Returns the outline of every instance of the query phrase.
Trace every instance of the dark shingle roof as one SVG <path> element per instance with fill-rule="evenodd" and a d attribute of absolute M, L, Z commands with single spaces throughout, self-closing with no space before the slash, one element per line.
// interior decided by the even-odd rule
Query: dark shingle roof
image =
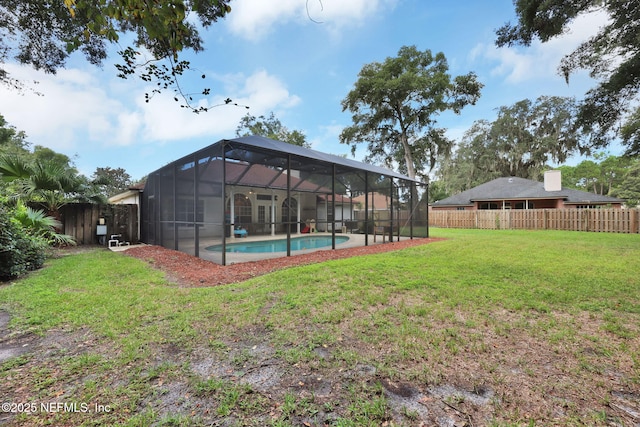
<path fill-rule="evenodd" d="M 465 191 L 445 199 L 433 203 L 433 206 L 451 206 L 472 205 L 477 201 L 512 200 L 516 200 L 521 199 L 525 200 L 542 199 L 562 199 L 567 203 L 571 204 L 592 203 L 600 204 L 613 203 L 622 203 L 623 200 L 611 197 L 571 189 L 563 188 L 559 191 L 545 191 L 543 183 L 536 181 L 515 177 L 510 177 L 506 178 L 498 178 Z"/>
<path fill-rule="evenodd" d="M 256 135 L 252 135 L 226 140 L 231 143 L 235 143 L 257 148 L 266 149 L 283 153 L 290 153 L 298 156 L 329 163 L 333 163 L 354 169 L 365 170 L 374 173 L 409 181 L 414 181 L 419 183 L 421 181 L 379 166 L 361 162 L 330 154 L 324 153 L 304 147 L 298 146 Z"/>

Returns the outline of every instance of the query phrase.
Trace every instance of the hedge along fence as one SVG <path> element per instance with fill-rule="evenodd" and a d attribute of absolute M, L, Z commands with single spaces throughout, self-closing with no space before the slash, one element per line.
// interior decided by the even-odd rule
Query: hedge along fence
<path fill-rule="evenodd" d="M 510 229 L 555 230 L 626 233 L 640 233 L 640 209 L 532 209 L 528 210 L 467 210 L 463 211 L 445 210 L 429 210 L 429 226 L 448 228 Z"/>
<path fill-rule="evenodd" d="M 84 203 L 74 203 L 65 205 L 60 209 L 62 226 L 62 233 L 67 234 L 73 237 L 79 245 L 84 244 L 96 244 L 100 243 L 97 235 L 97 228 L 100 218 L 104 218 L 107 229 L 106 240 L 108 241 L 110 235 L 121 234 L 123 240 L 133 243 L 139 242 L 138 213 L 138 206 L 133 204 L 117 205 L 103 205 Z"/>

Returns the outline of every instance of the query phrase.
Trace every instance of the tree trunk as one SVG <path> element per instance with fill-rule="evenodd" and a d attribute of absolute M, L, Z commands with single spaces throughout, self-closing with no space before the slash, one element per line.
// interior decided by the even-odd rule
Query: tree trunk
<path fill-rule="evenodd" d="M 413 161 L 413 157 L 411 152 L 411 148 L 408 141 L 408 138 L 405 132 L 402 132 L 400 136 L 400 140 L 403 147 L 404 153 L 404 157 L 407 168 L 408 175 L 411 179 L 415 179 L 415 166 Z"/>

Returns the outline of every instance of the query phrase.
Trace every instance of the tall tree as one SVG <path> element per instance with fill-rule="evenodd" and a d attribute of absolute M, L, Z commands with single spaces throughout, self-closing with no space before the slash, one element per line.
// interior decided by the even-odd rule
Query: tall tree
<path fill-rule="evenodd" d="M 62 170 L 68 171 L 72 174 L 77 174 L 78 172 L 71 158 L 64 154 L 55 151 L 47 147 L 36 145 L 31 156 L 34 162 L 43 164 L 47 163 L 58 166 Z"/>
<path fill-rule="evenodd" d="M 619 186 L 613 189 L 610 193 L 611 196 L 617 197 L 625 199 L 627 205 L 631 207 L 638 206 L 640 203 L 640 159 L 637 159 L 631 162 L 631 166 L 627 169 L 622 181 Z"/>
<path fill-rule="evenodd" d="M 583 160 L 573 168 L 573 175 L 576 179 L 575 188 L 585 191 L 591 192 L 595 194 L 606 195 L 610 194 L 612 190 L 620 187 L 633 161 L 627 157 L 621 157 L 609 155 L 602 153 L 596 153 L 593 160 Z"/>
<path fill-rule="evenodd" d="M 241 137 L 241 136 L 256 135 L 263 136 L 268 138 L 285 142 L 292 144 L 309 148 L 312 146 L 306 141 L 306 137 L 303 132 L 296 130 L 290 130 L 282 124 L 280 120 L 276 118 L 272 111 L 267 118 L 262 115 L 256 118 L 254 115 L 247 114 L 242 118 L 236 130 L 236 136 Z"/>
<path fill-rule="evenodd" d="M 14 155 L 27 154 L 28 150 L 29 144 L 26 140 L 26 135 L 23 131 L 19 131 L 14 127 L 8 124 L 3 116 L 0 113 L 0 154 L 9 154 Z"/>
<path fill-rule="evenodd" d="M 493 170 L 500 172 L 503 176 L 515 176 L 537 180 L 547 162 L 562 163 L 571 155 L 582 149 L 582 136 L 574 130 L 576 112 L 575 101 L 571 98 L 542 96 L 534 102 L 527 99 L 518 102 L 511 106 L 499 107 L 497 119 L 493 122 L 484 144 L 495 161 Z"/>
<path fill-rule="evenodd" d="M 570 188 L 574 189 L 578 189 L 578 183 L 581 178 L 577 175 L 575 166 L 565 165 L 560 165 L 554 169 L 562 171 L 561 172 L 562 187 Z"/>
<path fill-rule="evenodd" d="M 575 174 L 578 179 L 577 183 L 578 189 L 598 194 L 598 183 L 601 175 L 599 166 L 594 160 L 584 160 L 575 166 Z"/>
<path fill-rule="evenodd" d="M 571 188 L 602 195 L 608 195 L 616 197 L 626 198 L 618 195 L 620 192 L 625 190 L 625 181 L 629 175 L 629 171 L 633 169 L 640 160 L 631 158 L 627 156 L 615 156 L 600 152 L 593 155 L 593 159 L 584 160 L 574 166 L 564 165 L 557 168 L 562 171 L 562 182 L 564 187 Z"/>
<path fill-rule="evenodd" d="M 123 168 L 97 167 L 95 172 L 92 174 L 91 179 L 95 182 L 99 183 L 103 189 L 102 194 L 107 198 L 127 190 L 133 183 L 131 176 Z"/>
<path fill-rule="evenodd" d="M 430 50 L 420 51 L 414 46 L 403 46 L 395 58 L 388 58 L 382 63 L 376 62 L 365 65 L 360 72 L 354 87 L 342 102 L 342 110 L 352 112 L 353 125 L 346 127 L 340 135 L 340 142 L 350 145 L 354 154 L 359 144 L 365 142 L 368 150 L 367 161 L 380 162 L 389 167 L 398 166 L 400 170 L 414 179 L 418 173 L 433 169 L 437 155 L 450 151 L 452 143 L 445 135 L 444 129 L 437 127 L 437 115 L 448 110 L 459 114 L 464 107 L 477 101 L 483 86 L 472 73 L 451 78 L 447 61 L 443 53 L 432 54 Z"/>
<path fill-rule="evenodd" d="M 81 51 L 90 64 L 101 65 L 106 58 L 109 44 L 119 42 L 124 35 L 135 34 L 133 45 L 124 48 L 119 52 L 123 62 L 118 65 L 119 76 L 125 78 L 135 74 L 146 81 L 157 82 L 156 92 L 170 88 L 190 106 L 189 94 L 183 93 L 177 78 L 191 66 L 188 62 L 180 60 L 179 53 L 186 49 L 201 51 L 203 47 L 197 26 L 207 27 L 230 11 L 229 0 L 153 0 L 98 0 L 0 0 L 0 82 L 20 88 L 21 82 L 9 75 L 3 64 L 12 59 L 48 73 L 54 73 L 64 65 L 72 52 Z M 152 58 L 143 58 L 140 47 L 151 53 Z"/>
<path fill-rule="evenodd" d="M 467 130 L 451 155 L 441 157 L 436 173 L 438 179 L 446 189 L 449 194 L 457 194 L 503 175 L 492 167 L 494 159 L 491 153 L 485 150 L 486 135 L 490 134 L 491 123 L 485 120 L 475 121 L 469 130 Z"/>
<path fill-rule="evenodd" d="M 444 199 L 450 196 L 452 194 L 448 192 L 446 183 L 440 180 L 436 180 L 429 183 L 428 202 L 431 203 Z"/>
<path fill-rule="evenodd" d="M 497 30 L 496 45 L 501 46 L 518 44 L 528 46 L 537 39 L 544 43 L 565 33 L 576 17 L 598 11 L 605 11 L 609 17 L 608 23 L 600 28 L 596 35 L 585 41 L 575 50 L 563 58 L 560 65 L 560 71 L 568 81 L 571 74 L 580 69 L 588 70 L 591 76 L 599 80 L 598 85 L 589 91 L 581 104 L 578 122 L 584 132 L 591 136 L 591 145 L 596 148 L 608 145 L 612 138 L 620 135 L 627 146 L 628 155 L 640 153 L 640 111 L 637 103 L 640 86 L 640 45 L 637 40 L 640 29 L 640 2 L 625 0 L 585 0 L 577 1 L 555 0 L 514 0 L 518 21 L 516 25 L 509 23 Z M 622 123 L 622 133 L 617 132 Z"/>
<path fill-rule="evenodd" d="M 582 146 L 582 136 L 573 129 L 576 115 L 574 102 L 571 98 L 553 97 L 540 97 L 534 102 L 526 99 L 509 106 L 499 107 L 497 119 L 492 122 L 484 120 L 475 122 L 464 135 L 454 155 L 443 164 L 444 168 L 440 172 L 441 178 L 455 186 L 449 190 L 453 192 L 463 191 L 498 177 L 513 176 L 529 179 L 538 180 L 549 162 L 562 163 L 571 155 L 579 151 Z"/>

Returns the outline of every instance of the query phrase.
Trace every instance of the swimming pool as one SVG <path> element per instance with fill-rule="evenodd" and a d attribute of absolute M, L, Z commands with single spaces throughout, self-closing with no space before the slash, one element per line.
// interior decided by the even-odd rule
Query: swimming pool
<path fill-rule="evenodd" d="M 277 240 L 272 240 L 245 242 L 231 243 L 226 245 L 226 252 L 255 253 L 262 253 L 283 252 L 287 250 L 287 239 L 279 239 Z M 307 249 L 314 249 L 331 246 L 332 242 L 331 236 L 307 236 L 301 237 L 291 238 L 291 251 Z M 335 236 L 336 245 L 343 243 L 349 240 L 349 236 Z M 222 244 L 204 248 L 209 251 L 222 252 Z"/>

